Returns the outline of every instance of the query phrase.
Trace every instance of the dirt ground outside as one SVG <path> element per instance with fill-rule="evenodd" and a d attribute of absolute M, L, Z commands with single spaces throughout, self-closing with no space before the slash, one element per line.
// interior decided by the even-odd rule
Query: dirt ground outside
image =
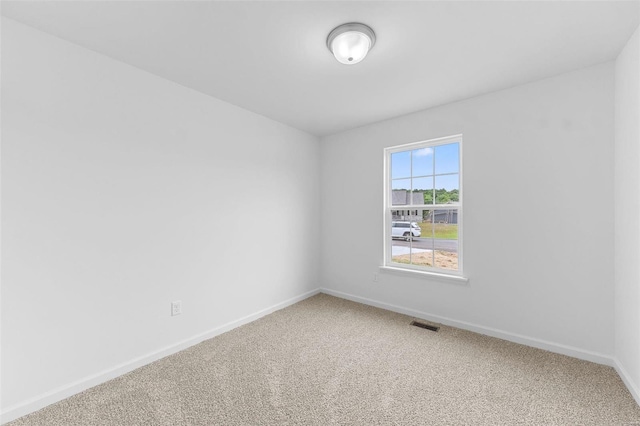
<path fill-rule="evenodd" d="M 431 251 L 427 251 L 418 253 L 398 255 L 391 257 L 394 262 L 424 266 L 433 266 L 433 257 L 435 257 L 435 267 L 453 270 L 458 270 L 458 257 L 457 253 L 453 252 L 435 250 L 435 256 L 433 256 Z"/>

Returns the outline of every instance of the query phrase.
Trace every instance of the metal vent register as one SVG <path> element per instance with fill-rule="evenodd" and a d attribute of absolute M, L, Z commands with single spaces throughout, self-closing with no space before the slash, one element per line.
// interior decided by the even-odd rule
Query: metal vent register
<path fill-rule="evenodd" d="M 410 324 L 410 325 L 436 332 L 438 331 L 440 327 L 435 326 L 421 322 L 416 321 L 412 321 Z"/>

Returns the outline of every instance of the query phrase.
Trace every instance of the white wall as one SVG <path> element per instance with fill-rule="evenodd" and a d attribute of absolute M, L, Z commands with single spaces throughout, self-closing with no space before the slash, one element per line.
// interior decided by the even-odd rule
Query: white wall
<path fill-rule="evenodd" d="M 613 353 L 613 139 L 614 63 L 605 64 L 382 122 L 321 139 L 322 235 L 321 284 L 329 289 L 419 313 L 447 318 L 454 324 L 605 363 Z M 465 285 L 381 272 L 377 283 L 372 280 L 382 262 L 383 147 L 452 135 L 460 133 L 464 135 L 464 269 L 469 282 Z"/>
<path fill-rule="evenodd" d="M 3 411 L 15 409 L 50 392 L 157 351 L 317 288 L 319 221 L 319 147 L 317 138 L 3 18 L 2 25 L 2 405 Z M 184 314 L 171 318 L 170 301 L 182 300 Z"/>
<path fill-rule="evenodd" d="M 640 39 L 639 30 L 637 30 L 617 59 L 615 67 L 615 354 L 623 377 L 640 404 L 640 68 L 639 64 L 640 52 Z"/>

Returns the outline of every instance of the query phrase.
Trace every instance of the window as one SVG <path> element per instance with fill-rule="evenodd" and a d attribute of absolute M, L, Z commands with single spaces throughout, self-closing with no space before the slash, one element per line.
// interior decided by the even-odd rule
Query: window
<path fill-rule="evenodd" d="M 462 276 L 462 154 L 462 135 L 450 137 L 398 146 L 385 149 L 385 194 L 384 198 L 385 266 L 418 271 Z"/>

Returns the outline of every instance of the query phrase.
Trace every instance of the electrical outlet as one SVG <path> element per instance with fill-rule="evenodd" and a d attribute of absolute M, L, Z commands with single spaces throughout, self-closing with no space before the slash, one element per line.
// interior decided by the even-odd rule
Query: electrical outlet
<path fill-rule="evenodd" d="M 183 312 L 182 311 L 181 301 L 175 301 L 171 303 L 171 315 L 174 316 L 179 315 Z"/>

